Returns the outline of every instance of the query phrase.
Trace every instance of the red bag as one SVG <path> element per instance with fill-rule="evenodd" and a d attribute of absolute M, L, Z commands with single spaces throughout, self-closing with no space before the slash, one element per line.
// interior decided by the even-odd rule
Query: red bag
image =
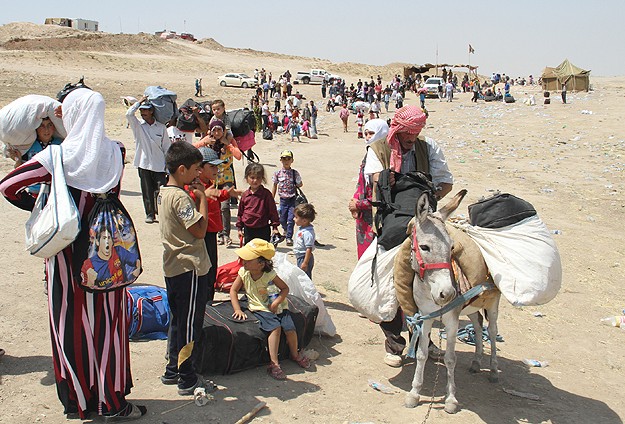
<path fill-rule="evenodd" d="M 227 263 L 217 268 L 216 279 L 214 286 L 215 290 L 228 293 L 238 275 L 238 271 L 242 266 L 239 259 L 232 262 Z"/>

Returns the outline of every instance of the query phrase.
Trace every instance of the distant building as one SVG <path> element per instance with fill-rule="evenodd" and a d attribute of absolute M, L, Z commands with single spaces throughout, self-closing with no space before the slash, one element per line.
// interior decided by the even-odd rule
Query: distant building
<path fill-rule="evenodd" d="M 99 25 L 98 21 L 89 20 L 77 18 L 78 19 L 62 18 L 46 18 L 44 23 L 48 25 L 57 25 L 61 26 L 68 27 L 85 31 L 91 31 L 95 32 L 99 31 Z"/>

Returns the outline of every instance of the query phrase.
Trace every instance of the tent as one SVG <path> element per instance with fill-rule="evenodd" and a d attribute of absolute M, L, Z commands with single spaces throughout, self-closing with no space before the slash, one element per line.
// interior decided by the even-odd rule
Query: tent
<path fill-rule="evenodd" d="M 567 91 L 588 91 L 590 86 L 589 75 L 590 77 L 590 70 L 584 70 L 574 65 L 566 58 L 560 65 L 554 68 L 549 66 L 545 68 L 541 77 L 543 89 L 547 91 L 554 91 L 561 90 L 562 84 L 566 84 Z"/>

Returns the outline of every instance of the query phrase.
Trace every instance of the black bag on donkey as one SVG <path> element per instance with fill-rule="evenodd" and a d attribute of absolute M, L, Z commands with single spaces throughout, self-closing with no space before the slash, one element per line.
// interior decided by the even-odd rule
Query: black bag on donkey
<path fill-rule="evenodd" d="M 471 225 L 487 228 L 500 228 L 514 224 L 537 214 L 536 210 L 530 203 L 511 194 L 505 193 L 501 193 L 479 201 L 468 206 L 469 214 Z"/>
<path fill-rule="evenodd" d="M 196 367 L 202 374 L 231 374 L 269 363 L 269 357 L 267 341 L 268 334 L 260 329 L 258 321 L 247 308 L 247 302 L 244 297 L 240 302 L 242 308 L 248 317 L 244 322 L 232 318 L 233 308 L 230 302 L 224 302 L 214 306 L 207 305 L 204 318 L 203 332 L 200 344 L 200 353 Z M 300 350 L 306 347 L 312 340 L 319 307 L 310 305 L 300 298 L 288 294 L 287 301 L 296 329 Z M 282 332 L 279 350 L 279 357 L 282 361 L 290 356 L 284 332 Z"/>
<path fill-rule="evenodd" d="M 428 193 L 431 208 L 434 212 L 438 204 L 434 195 L 435 189 L 429 176 L 421 172 L 410 172 L 405 174 L 395 173 L 395 185 L 391 187 L 390 182 L 391 171 L 387 169 L 381 172 L 377 183 L 376 198 L 373 204 L 377 209 L 374 220 L 377 236 L 377 243 L 388 250 L 402 243 L 407 237 L 406 231 L 409 222 L 415 215 L 417 201 L 423 192 Z"/>

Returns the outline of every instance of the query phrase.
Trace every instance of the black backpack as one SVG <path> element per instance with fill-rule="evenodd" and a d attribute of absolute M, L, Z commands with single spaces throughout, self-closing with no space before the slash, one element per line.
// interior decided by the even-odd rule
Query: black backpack
<path fill-rule="evenodd" d="M 251 131 L 255 131 L 256 127 L 256 119 L 253 111 L 245 108 L 243 109 L 239 109 L 226 112 L 227 117 L 230 124 L 230 127 L 234 137 L 239 137 L 243 136 L 247 134 Z"/>
<path fill-rule="evenodd" d="M 372 204 L 378 208 L 374 217 L 374 223 L 377 235 L 377 243 L 388 250 L 401 244 L 407 237 L 406 231 L 409 222 L 415 215 L 417 201 L 423 192 L 428 193 L 430 206 L 434 212 L 436 210 L 437 202 L 434 194 L 436 190 L 432 184 L 430 176 L 421 172 L 410 172 L 405 174 L 395 173 L 395 185 L 391 187 L 390 180 L 391 170 L 387 169 L 381 172 L 377 183 L 376 198 Z"/>
<path fill-rule="evenodd" d="M 501 194 L 497 193 L 491 197 L 479 201 L 473 204 L 468 206 L 469 214 L 471 225 L 487 228 L 500 228 L 514 224 L 537 214 L 535 208 L 528 202 L 513 195 L 506 193 Z"/>
<path fill-rule="evenodd" d="M 90 89 L 90 87 L 86 86 L 84 83 L 84 76 L 82 76 L 80 80 L 76 83 L 75 84 L 69 83 L 66 84 L 62 90 L 57 93 L 57 97 L 58 101 L 62 103 L 66 96 L 70 93 L 76 89 L 81 88 L 85 88 Z"/>

